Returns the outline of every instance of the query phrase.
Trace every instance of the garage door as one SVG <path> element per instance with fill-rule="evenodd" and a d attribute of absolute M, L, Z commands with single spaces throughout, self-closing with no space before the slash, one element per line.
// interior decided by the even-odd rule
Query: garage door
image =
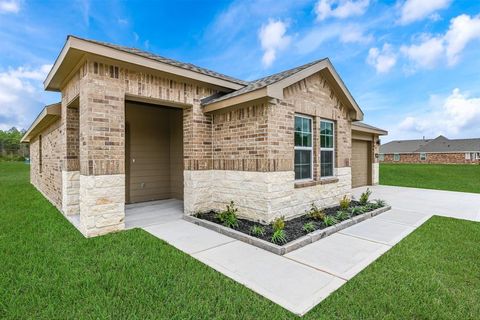
<path fill-rule="evenodd" d="M 370 161 L 369 156 L 370 144 L 368 141 L 356 140 L 352 140 L 352 187 L 357 187 L 367 185 L 369 184 L 370 171 L 370 167 L 369 165 Z"/>

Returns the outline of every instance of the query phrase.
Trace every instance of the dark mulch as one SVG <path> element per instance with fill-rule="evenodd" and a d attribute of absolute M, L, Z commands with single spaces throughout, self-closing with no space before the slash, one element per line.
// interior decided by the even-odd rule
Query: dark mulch
<path fill-rule="evenodd" d="M 287 243 L 297 239 L 307 234 L 302 228 L 305 223 L 312 222 L 315 226 L 317 231 L 328 227 L 321 221 L 312 219 L 307 215 L 303 215 L 291 220 L 286 221 L 284 230 L 287 238 Z M 267 225 L 257 222 L 240 218 L 238 220 L 238 226 L 235 230 L 264 240 L 270 242 L 273 234 L 273 229 L 271 225 Z M 222 225 L 221 221 L 216 218 L 217 212 L 213 211 L 198 213 L 194 216 L 198 218 L 210 221 Z M 250 231 L 251 227 L 255 225 L 260 225 L 265 228 L 265 232 L 263 236 L 252 235 Z M 326 215 L 335 216 L 340 209 L 340 206 L 336 206 L 323 209 Z M 360 203 L 356 201 L 351 201 L 350 207 L 360 206 Z M 364 212 L 374 211 L 373 209 Z"/>

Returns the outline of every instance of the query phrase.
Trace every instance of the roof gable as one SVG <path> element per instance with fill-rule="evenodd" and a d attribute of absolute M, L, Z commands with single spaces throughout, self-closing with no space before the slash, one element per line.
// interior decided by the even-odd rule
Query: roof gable
<path fill-rule="evenodd" d="M 267 97 L 283 99 L 283 89 L 320 71 L 324 71 L 327 79 L 333 85 L 335 90 L 343 99 L 348 107 L 355 111 L 355 120 L 363 120 L 363 113 L 353 97 L 341 79 L 328 58 L 325 58 L 291 69 L 250 82 L 246 87 L 240 89 L 222 96 L 202 100 L 206 112 L 212 111 L 262 97 Z"/>

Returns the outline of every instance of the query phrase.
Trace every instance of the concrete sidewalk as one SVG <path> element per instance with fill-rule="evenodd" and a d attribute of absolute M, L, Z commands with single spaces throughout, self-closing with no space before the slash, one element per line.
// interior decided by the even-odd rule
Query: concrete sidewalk
<path fill-rule="evenodd" d="M 419 190 L 419 189 L 376 186 L 370 188 L 373 192 L 372 199 L 377 198 L 385 199 L 392 206 L 392 210 L 343 230 L 333 235 L 306 246 L 283 256 L 279 256 L 204 228 L 182 220 L 173 221 L 143 228 L 148 232 L 187 253 L 225 275 L 296 314 L 303 315 L 367 266 L 427 220 L 434 214 L 438 214 L 479 221 L 480 213 L 478 208 L 473 208 L 475 203 L 480 203 L 480 195 Z M 365 189 L 353 190 L 357 196 Z"/>

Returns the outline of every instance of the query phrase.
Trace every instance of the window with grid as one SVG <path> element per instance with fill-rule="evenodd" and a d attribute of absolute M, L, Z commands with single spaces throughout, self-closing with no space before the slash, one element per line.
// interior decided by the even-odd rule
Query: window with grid
<path fill-rule="evenodd" d="M 312 164 L 313 160 L 312 155 L 313 155 L 312 132 L 312 118 L 304 116 L 296 115 L 295 118 L 294 130 L 295 128 L 294 137 L 295 148 L 294 153 L 294 162 L 295 180 L 301 180 L 312 179 L 312 172 L 313 167 Z"/>
<path fill-rule="evenodd" d="M 320 173 L 321 177 L 330 177 L 334 175 L 334 163 L 335 155 L 334 157 L 335 146 L 335 142 L 334 123 L 331 121 L 322 120 L 320 123 Z"/>

